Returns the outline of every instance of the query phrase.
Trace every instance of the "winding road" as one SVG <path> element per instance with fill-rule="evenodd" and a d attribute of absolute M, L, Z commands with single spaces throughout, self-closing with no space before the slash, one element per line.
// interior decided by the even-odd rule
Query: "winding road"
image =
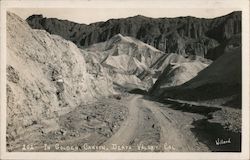
<path fill-rule="evenodd" d="M 132 143 L 136 138 L 140 138 L 138 133 L 143 132 L 143 127 L 141 127 L 144 123 L 148 123 L 148 119 L 144 118 L 145 116 L 143 112 L 146 109 L 150 111 L 154 117 L 154 124 L 160 126 L 159 135 L 160 133 L 159 147 L 160 145 L 160 151 L 172 152 L 189 151 L 208 151 L 208 148 L 203 144 L 198 142 L 196 138 L 190 130 L 192 127 L 192 123 L 195 118 L 199 119 L 202 118 L 201 115 L 190 113 L 190 114 L 179 111 L 166 107 L 161 107 L 158 103 L 148 100 L 144 99 L 141 95 L 131 95 L 127 100 L 127 105 L 129 112 L 127 119 L 123 122 L 119 130 L 110 138 L 103 144 L 107 145 L 110 148 L 112 144 L 121 145 L 128 145 Z M 147 139 L 150 141 L 150 138 Z"/>
<path fill-rule="evenodd" d="M 128 116 L 125 122 L 124 121 L 122 125 L 120 128 L 111 138 L 107 140 L 104 144 L 109 146 L 110 145 L 114 144 L 121 145 L 129 145 L 130 141 L 134 138 L 136 131 L 136 130 L 140 124 L 139 123 L 139 113 L 140 111 L 138 107 L 138 103 L 140 102 L 139 96 L 134 96 L 136 97 L 130 97 L 128 100 L 128 106 L 127 106 L 129 110 Z"/>

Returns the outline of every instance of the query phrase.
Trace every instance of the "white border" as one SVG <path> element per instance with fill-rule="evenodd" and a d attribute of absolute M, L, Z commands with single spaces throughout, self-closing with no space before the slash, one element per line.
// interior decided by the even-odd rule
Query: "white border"
<path fill-rule="evenodd" d="M 143 0 L 131 1 L 133 0 L 125 1 L 114 1 L 109 0 L 101 1 L 78 1 L 74 0 L 68 1 L 63 1 L 59 0 L 55 1 L 42 1 L 38 0 L 34 1 L 30 0 L 21 0 L 17 1 L 1 1 L 1 51 L 0 60 L 1 70 L 0 74 L 1 80 L 1 90 L 0 94 L 1 106 L 1 150 L 0 159 L 231 159 L 229 160 L 238 159 L 249 159 L 249 85 L 249 64 L 250 60 L 249 55 L 249 0 L 212 0 L 208 1 L 192 0 L 165 1 L 161 0 Z M 9 8 L 167 8 L 180 8 L 208 8 L 212 9 L 237 8 L 242 11 L 242 27 L 243 25 L 242 36 L 243 44 L 242 48 L 243 80 L 242 86 L 243 91 L 242 116 L 243 121 L 242 126 L 242 153 L 232 153 L 228 152 L 220 153 L 195 152 L 183 153 L 179 152 L 155 153 L 103 153 L 99 152 L 87 153 L 72 153 L 67 152 L 63 153 L 59 152 L 47 153 L 36 152 L 30 153 L 17 152 L 13 153 L 6 152 L 6 143 L 5 139 L 6 135 L 6 86 L 6 43 L 6 10 Z"/>

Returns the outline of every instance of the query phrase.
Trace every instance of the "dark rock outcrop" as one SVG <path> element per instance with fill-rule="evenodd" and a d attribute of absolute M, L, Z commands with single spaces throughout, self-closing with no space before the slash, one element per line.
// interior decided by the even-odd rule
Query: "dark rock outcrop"
<path fill-rule="evenodd" d="M 105 41 L 117 34 L 120 33 L 125 36 L 129 36 L 134 37 L 164 52 L 171 53 L 176 53 L 184 55 L 197 55 L 206 57 L 207 53 L 211 54 L 208 58 L 214 59 L 219 56 L 212 57 L 214 49 L 229 39 L 236 34 L 241 34 L 241 12 L 237 11 L 224 16 L 212 19 L 208 19 L 191 17 L 163 18 L 153 18 L 145 17 L 140 15 L 132 17 L 120 19 L 111 19 L 105 22 L 100 22 L 89 24 L 91 25 L 73 23 L 65 20 L 60 20 L 53 18 L 45 18 L 40 15 L 33 15 L 27 18 L 27 21 L 32 28 L 45 30 L 52 34 L 60 35 L 64 38 L 73 42 L 80 48 L 84 48 L 92 44 Z"/>
<path fill-rule="evenodd" d="M 241 34 L 236 34 L 232 36 L 228 39 L 224 41 L 218 46 L 209 50 L 207 53 L 206 58 L 213 60 L 215 60 L 219 57 L 224 53 L 226 49 L 234 47 L 241 46 Z"/>
<path fill-rule="evenodd" d="M 157 85 L 160 86 L 166 85 L 160 79 L 156 82 L 154 87 L 151 90 L 150 94 L 159 98 L 164 99 L 168 98 L 185 100 L 190 101 L 203 102 L 213 104 L 229 106 L 230 107 L 241 108 L 242 86 L 242 68 L 241 70 L 242 64 L 242 56 L 241 45 L 228 45 L 222 55 L 206 68 L 198 73 L 198 75 L 185 83 L 179 86 L 164 88 L 160 91 L 159 88 L 157 91 Z M 167 77 L 163 74 L 162 76 Z"/>

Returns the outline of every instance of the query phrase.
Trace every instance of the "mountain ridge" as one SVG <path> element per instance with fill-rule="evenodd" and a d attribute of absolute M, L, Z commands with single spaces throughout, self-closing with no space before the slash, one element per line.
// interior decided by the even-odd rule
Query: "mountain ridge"
<path fill-rule="evenodd" d="M 236 11 L 227 15 L 211 19 L 188 17 L 166 18 L 150 18 L 142 16 L 137 16 L 119 19 L 110 19 L 104 22 L 96 22 L 88 25 L 84 24 L 80 24 L 62 21 L 55 19 L 41 17 L 41 15 L 37 16 L 29 16 L 26 20 L 33 29 L 43 29 L 52 34 L 56 34 L 62 36 L 62 37 L 75 43 L 80 48 L 85 48 L 95 43 L 104 42 L 119 33 L 125 36 L 133 37 L 142 41 L 166 53 L 176 53 L 184 55 L 197 55 L 205 57 L 210 50 L 220 45 L 224 41 L 228 39 L 233 35 L 241 32 L 241 11 Z M 210 59 L 216 59 L 217 57 L 210 57 Z"/>

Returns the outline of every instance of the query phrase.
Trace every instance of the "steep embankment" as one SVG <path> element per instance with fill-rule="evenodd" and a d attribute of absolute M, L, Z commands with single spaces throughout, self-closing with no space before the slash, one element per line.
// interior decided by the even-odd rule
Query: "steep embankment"
<path fill-rule="evenodd" d="M 27 21 L 32 28 L 43 29 L 52 34 L 56 34 L 62 36 L 62 37 L 75 43 L 79 48 L 84 48 L 93 44 L 106 41 L 119 33 L 123 35 L 133 37 L 142 41 L 166 53 L 176 53 L 184 55 L 196 55 L 208 57 L 211 59 L 216 59 L 220 53 L 214 57 L 213 54 L 214 48 L 219 46 L 232 37 L 232 36 L 241 32 L 241 11 L 233 12 L 227 15 L 213 19 L 209 19 L 190 17 L 164 18 L 150 18 L 139 15 L 137 16 L 119 19 L 111 19 L 105 22 L 99 22 L 88 25 L 84 24 L 79 24 L 63 20 L 59 20 L 55 18 L 45 18 L 41 15 L 33 15 L 26 19 Z"/>
<path fill-rule="evenodd" d="M 92 101 L 99 97 L 108 95 L 113 92 L 111 81 L 107 75 L 103 75 L 98 77 L 94 77 L 86 71 L 86 64 L 81 52 L 74 43 L 63 39 L 55 35 L 51 35 L 45 31 L 41 30 L 33 30 L 24 20 L 9 12 L 7 15 L 7 118 L 7 140 L 9 147 L 13 141 L 17 141 L 19 137 L 31 136 L 25 138 L 31 138 L 37 135 L 34 133 L 46 133 L 58 129 L 58 116 L 62 115 L 72 110 L 79 105 Z M 33 134 L 26 134 L 28 132 Z"/>
<path fill-rule="evenodd" d="M 230 42 L 225 49 L 225 53 L 215 61 L 209 66 L 203 70 L 195 77 L 181 86 L 174 87 L 170 87 L 165 89 L 161 92 L 151 92 L 155 95 L 162 98 L 170 98 L 187 100 L 194 101 L 211 103 L 239 108 L 241 108 L 241 80 L 242 82 L 241 75 L 241 69 L 242 65 L 241 60 L 241 46 L 238 41 L 232 44 Z M 161 87 L 165 84 L 160 84 Z"/>

